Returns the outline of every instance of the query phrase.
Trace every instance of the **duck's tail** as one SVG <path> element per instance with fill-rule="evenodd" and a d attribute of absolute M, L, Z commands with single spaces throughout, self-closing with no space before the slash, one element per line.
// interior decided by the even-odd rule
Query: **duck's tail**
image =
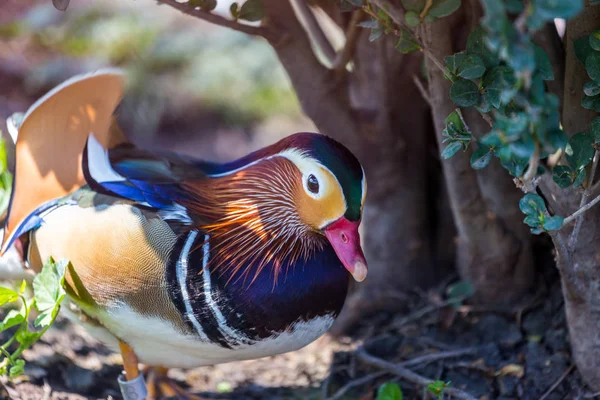
<path fill-rule="evenodd" d="M 0 255 L 4 255 L 18 237 L 39 225 L 40 221 L 39 215 L 51 201 L 58 200 L 86 184 L 82 167 L 82 155 L 89 135 L 93 133 L 95 137 L 106 149 L 126 140 L 119 129 L 115 129 L 113 114 L 124 93 L 124 75 L 120 70 L 106 69 L 89 74 L 77 76 L 68 80 L 52 90 L 40 99 L 26 112 L 21 122 L 17 116 L 9 118 L 8 124 L 10 136 L 15 140 L 15 171 Z"/>

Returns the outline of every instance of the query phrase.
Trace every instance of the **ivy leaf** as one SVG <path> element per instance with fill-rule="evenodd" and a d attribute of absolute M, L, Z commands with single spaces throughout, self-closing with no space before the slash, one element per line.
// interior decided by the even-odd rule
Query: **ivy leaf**
<path fill-rule="evenodd" d="M 477 85 L 473 81 L 462 79 L 457 79 L 451 87 L 450 92 L 450 97 L 454 103 L 460 107 L 470 107 L 478 104 L 480 94 Z"/>
<path fill-rule="evenodd" d="M 542 198 L 538 195 L 533 193 L 527 193 L 524 197 L 520 199 L 519 204 L 520 209 L 524 214 L 529 215 L 537 215 L 546 211 L 546 207 L 544 202 Z"/>
<path fill-rule="evenodd" d="M 405 15 L 405 20 L 408 25 L 413 27 L 419 25 L 421 22 L 419 15 L 416 12 L 412 11 L 407 11 Z"/>
<path fill-rule="evenodd" d="M 474 169 L 480 169 L 484 168 L 489 164 L 492 157 L 492 152 L 489 147 L 481 145 L 473 153 L 470 160 L 471 167 Z"/>
<path fill-rule="evenodd" d="M 484 29 L 480 26 L 479 26 L 470 33 L 468 38 L 467 45 L 467 52 L 471 54 L 475 54 L 480 56 L 483 61 L 486 68 L 491 68 L 499 64 L 499 57 L 493 52 L 489 49 L 486 43 L 486 37 Z"/>
<path fill-rule="evenodd" d="M 551 62 L 548 56 L 544 50 L 540 47 L 534 44 L 534 56 L 536 67 L 537 72 L 542 76 L 543 80 L 554 80 L 554 75 Z"/>
<path fill-rule="evenodd" d="M 487 71 L 484 76 L 482 81 L 482 85 L 485 91 L 483 95 L 490 104 L 495 108 L 499 108 L 501 103 L 501 95 L 504 88 L 513 86 L 515 82 L 514 74 L 512 72 L 508 67 L 503 66 L 499 66 Z"/>
<path fill-rule="evenodd" d="M 263 0 L 247 0 L 241 7 L 239 13 L 239 19 L 246 20 L 252 22 L 256 22 L 262 20 L 264 16 L 264 9 Z"/>
<path fill-rule="evenodd" d="M 393 382 L 387 382 L 379 387 L 377 395 L 376 400 L 403 400 L 403 395 L 402 391 L 400 387 L 397 383 Z"/>
<path fill-rule="evenodd" d="M 534 0 L 533 4 L 537 13 L 544 18 L 548 20 L 552 20 L 556 18 L 561 18 L 568 19 L 580 13 L 583 9 L 583 0 Z"/>
<path fill-rule="evenodd" d="M 592 48 L 597 51 L 600 51 L 600 30 L 595 30 L 589 37 L 589 43 Z"/>
<path fill-rule="evenodd" d="M 407 11 L 412 11 L 418 13 L 422 13 L 420 12 L 424 9 L 426 2 L 426 0 L 403 0 L 401 1 L 403 8 Z"/>
<path fill-rule="evenodd" d="M 540 219 L 538 215 L 527 215 L 523 221 L 524 223 L 533 228 L 538 227 L 540 224 Z"/>
<path fill-rule="evenodd" d="M 406 54 L 420 49 L 419 45 L 414 39 L 412 33 L 405 28 L 402 27 L 400 37 L 395 45 L 396 50 L 401 53 Z"/>
<path fill-rule="evenodd" d="M 565 149 L 566 158 L 570 166 L 575 170 L 582 169 L 591 162 L 595 151 L 593 147 L 593 137 L 584 132 L 579 132 L 571 137 Z"/>
<path fill-rule="evenodd" d="M 463 146 L 459 141 L 456 141 L 449 143 L 444 149 L 441 154 L 442 159 L 448 159 L 455 155 Z"/>
<path fill-rule="evenodd" d="M 585 65 L 589 76 L 592 80 L 600 81 L 600 52 L 591 52 L 586 59 Z"/>
<path fill-rule="evenodd" d="M 523 12 L 524 8 L 522 0 L 506 0 L 505 6 L 508 12 L 514 14 L 518 14 L 522 12 Z"/>
<path fill-rule="evenodd" d="M 453 74 L 456 74 L 459 66 L 464 58 L 465 58 L 466 54 L 465 52 L 461 52 L 448 56 L 445 57 L 445 61 L 450 70 Z"/>
<path fill-rule="evenodd" d="M 600 142 L 600 117 L 596 117 L 592 122 L 590 128 L 590 132 L 593 138 L 594 142 L 594 144 L 599 144 Z"/>
<path fill-rule="evenodd" d="M 553 168 L 552 178 L 554 182 L 561 188 L 566 188 L 573 184 L 574 180 L 574 174 L 572 170 L 569 166 L 558 165 Z"/>
<path fill-rule="evenodd" d="M 595 81 L 588 81 L 584 86 L 584 92 L 586 96 L 592 97 L 597 95 L 600 94 L 600 83 Z"/>
<path fill-rule="evenodd" d="M 233 2 L 230 6 L 229 10 L 230 10 L 231 15 L 235 20 L 239 19 L 239 6 L 237 2 Z"/>
<path fill-rule="evenodd" d="M 600 112 L 600 93 L 599 95 L 593 96 L 589 96 L 585 95 L 582 100 L 581 105 L 583 108 L 593 110 Z"/>
<path fill-rule="evenodd" d="M 455 307 L 461 304 L 462 300 L 473 296 L 474 292 L 474 288 L 470 281 L 462 280 L 448 286 L 446 290 L 446 294 L 448 298 L 450 303 Z"/>
<path fill-rule="evenodd" d="M 588 36 L 584 36 L 573 41 L 574 49 L 576 55 L 582 64 L 585 64 L 587 58 L 594 50 L 590 45 L 590 41 Z"/>
<path fill-rule="evenodd" d="M 472 54 L 466 54 L 462 59 L 459 64 L 457 70 L 458 75 L 463 78 L 468 79 L 473 79 L 480 78 L 484 74 L 485 70 L 485 66 L 482 60 L 478 55 Z"/>
<path fill-rule="evenodd" d="M 585 178 L 586 174 L 586 170 L 583 168 L 582 168 L 574 180 L 573 185 L 575 187 L 579 187 L 583 182 Z"/>
<path fill-rule="evenodd" d="M 376 41 L 377 40 L 383 36 L 384 32 L 385 31 L 381 28 L 375 28 L 371 30 L 369 37 L 369 41 L 372 42 Z"/>
<path fill-rule="evenodd" d="M 450 382 L 445 382 L 438 380 L 433 382 L 432 382 L 427 386 L 427 390 L 437 397 L 439 399 L 441 399 L 444 391 L 446 387 L 450 386 Z"/>
<path fill-rule="evenodd" d="M 486 26 L 493 31 L 497 31 L 501 30 L 502 26 L 505 22 L 506 18 L 506 14 L 503 2 L 495 0 L 481 0 L 485 10 L 485 14 L 482 23 Z"/>
<path fill-rule="evenodd" d="M 557 230 L 561 228 L 563 224 L 564 220 L 564 218 L 559 216 L 551 216 L 553 217 L 546 218 L 542 224 L 543 228 L 547 231 Z"/>
<path fill-rule="evenodd" d="M 451 15 L 454 12 L 459 8 L 461 4 L 461 0 L 441 0 L 430 9 L 427 14 L 437 18 L 439 18 Z"/>

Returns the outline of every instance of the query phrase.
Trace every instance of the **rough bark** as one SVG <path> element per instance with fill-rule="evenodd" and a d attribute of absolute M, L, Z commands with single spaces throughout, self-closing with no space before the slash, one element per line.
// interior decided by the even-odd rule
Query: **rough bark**
<path fill-rule="evenodd" d="M 573 358 L 586 383 L 595 391 L 600 390 L 600 295 L 600 250 L 598 246 L 600 239 L 600 207 L 595 207 L 586 212 L 581 230 L 573 247 L 569 248 L 567 244 L 571 231 L 570 227 L 552 236 L 557 250 L 558 265 L 562 278 L 562 283 L 565 300 L 565 310 L 568 323 Z M 600 17 L 600 7 L 591 7 L 586 0 L 586 9 L 582 14 L 568 22 L 565 44 L 567 49 L 564 99 L 563 124 L 566 131 L 571 134 L 581 131 L 588 131 L 591 120 L 596 117 L 596 113 L 584 109 L 580 106 L 584 83 L 589 80 L 585 69 L 575 56 L 573 45 L 573 40 L 589 34 L 598 28 Z M 560 208 L 574 212 L 579 200 L 576 192 L 563 193 L 554 194 L 555 200 Z"/>
<path fill-rule="evenodd" d="M 442 163 L 451 206 L 459 235 L 457 263 L 461 276 L 471 281 L 475 289 L 478 301 L 493 303 L 516 301 L 530 288 L 533 278 L 533 258 L 529 239 L 522 227 L 521 219 L 516 208 L 518 196 L 507 180 L 493 164 L 488 171 L 477 172 L 470 167 L 469 161 L 471 150 Z M 436 129 L 436 136 L 441 149 L 443 137 L 441 133 L 445 126 L 444 120 L 455 108 L 448 95 L 451 84 L 431 61 L 427 60 L 431 101 L 433 105 L 433 118 Z M 438 59 L 455 52 L 453 35 L 456 31 L 454 24 L 459 16 L 446 18 L 424 26 L 422 32 L 426 47 Z M 468 119 L 479 134 L 487 129 L 478 116 L 468 114 Z M 515 199 L 499 202 L 499 199 L 507 195 Z"/>
<path fill-rule="evenodd" d="M 376 309 L 401 307 L 403 302 L 393 301 L 400 291 L 430 284 L 443 275 L 433 262 L 436 256 L 433 241 L 433 223 L 435 216 L 428 202 L 431 197 L 428 165 L 435 161 L 428 139 L 431 129 L 428 106 L 413 83 L 412 76 L 420 74 L 421 58 L 419 54 L 404 56 L 394 50 L 392 38 L 383 38 L 376 44 L 368 42 L 366 35 L 361 36 L 356 45 L 353 71 L 336 73 L 325 68 L 315 57 L 306 33 L 296 17 L 288 1 L 264 0 L 269 28 L 279 30 L 283 39 L 271 42 L 290 78 L 305 112 L 315 123 L 320 131 L 341 141 L 357 154 L 364 166 L 368 182 L 368 196 L 363 218 L 365 227 L 364 246 L 369 266 L 369 277 L 349 298 L 334 333 L 340 333 L 358 319 Z M 453 231 L 445 220 L 446 231 Z M 339 22 L 344 18 L 334 18 Z"/>

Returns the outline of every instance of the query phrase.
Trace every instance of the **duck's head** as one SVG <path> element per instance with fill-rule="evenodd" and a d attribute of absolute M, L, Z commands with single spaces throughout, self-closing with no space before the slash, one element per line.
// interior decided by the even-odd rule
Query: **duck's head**
<path fill-rule="evenodd" d="M 358 231 L 366 198 L 367 184 L 363 168 L 355 156 L 340 143 L 324 135 L 308 133 L 297 133 L 232 163 L 213 167 L 211 174 L 216 179 L 210 193 L 236 193 L 235 199 L 220 197 L 221 204 L 227 204 L 225 214 L 212 228 L 224 227 L 223 222 L 227 221 L 228 228 L 222 231 L 231 231 L 230 221 L 240 222 L 262 240 L 261 247 L 278 249 L 279 253 L 309 256 L 311 251 L 326 239 L 332 246 L 339 259 L 356 281 L 363 281 L 367 274 L 367 264 L 362 250 Z"/>

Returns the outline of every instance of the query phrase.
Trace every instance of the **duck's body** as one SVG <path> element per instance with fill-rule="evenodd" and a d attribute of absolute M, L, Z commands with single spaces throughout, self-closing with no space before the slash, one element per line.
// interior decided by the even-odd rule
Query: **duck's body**
<path fill-rule="evenodd" d="M 149 152 L 127 142 L 111 117 L 123 90 L 122 74 L 111 71 L 76 78 L 62 85 L 37 102 L 25 116 L 17 136 L 15 177 L 2 251 L 18 240 L 25 260 L 37 272 L 49 257 L 71 261 L 65 277 L 71 312 L 108 344 L 120 345 L 128 379 L 138 377 L 137 360 L 151 366 L 192 367 L 269 356 L 298 349 L 317 339 L 330 327 L 343 306 L 350 275 L 360 282 L 366 277 L 367 269 L 358 232 L 366 191 L 365 173 L 357 160 L 344 146 L 320 134 L 298 133 L 231 163 L 213 164 L 173 154 Z"/>
<path fill-rule="evenodd" d="M 74 315 L 103 341 L 118 349 L 117 337 L 123 339 L 133 348 L 142 363 L 170 367 L 194 367 L 269 356 L 298 349 L 312 342 L 326 332 L 341 309 L 346 295 L 348 276 L 331 246 L 327 245 L 312 258 L 296 263 L 274 284 L 271 268 L 264 268 L 252 284 L 242 279 L 228 281 L 231 274 L 220 274 L 204 267 L 210 264 L 210 234 L 200 230 L 178 234 L 158 215 L 113 197 L 98 194 L 85 187 L 71 196 L 68 201 L 43 216 L 44 223 L 31 234 L 30 264 L 37 271 L 48 257 L 70 260 L 83 284 L 96 304 L 93 308 L 80 299 L 73 299 L 77 308 L 81 307 L 84 315 Z M 123 243 L 137 244 L 123 247 Z"/>

